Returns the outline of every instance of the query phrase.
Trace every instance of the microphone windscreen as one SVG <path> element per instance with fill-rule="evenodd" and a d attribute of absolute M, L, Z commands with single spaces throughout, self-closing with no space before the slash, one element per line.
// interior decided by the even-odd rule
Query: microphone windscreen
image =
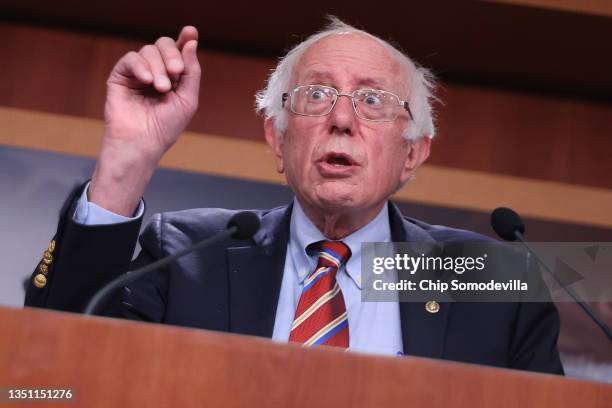
<path fill-rule="evenodd" d="M 525 227 L 521 218 L 516 212 L 509 208 L 503 207 L 499 207 L 494 210 L 491 215 L 491 224 L 494 231 L 503 239 L 507 241 L 514 241 L 517 239 L 514 231 L 519 231 L 522 235 L 525 231 Z"/>
<path fill-rule="evenodd" d="M 228 221 L 227 228 L 236 227 L 237 231 L 232 235 L 233 238 L 241 240 L 247 239 L 253 236 L 258 230 L 260 226 L 260 222 L 259 218 L 255 213 L 248 211 L 243 211 L 238 213 L 237 213 Z"/>

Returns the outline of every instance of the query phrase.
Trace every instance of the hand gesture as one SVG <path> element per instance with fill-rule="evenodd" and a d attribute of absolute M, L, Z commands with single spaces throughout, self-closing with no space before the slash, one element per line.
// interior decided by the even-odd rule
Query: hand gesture
<path fill-rule="evenodd" d="M 105 129 L 99 158 L 89 191 L 89 200 L 107 209 L 122 215 L 131 216 L 137 205 L 161 157 L 178 139 L 197 109 L 201 70 L 196 56 L 198 33 L 194 27 L 186 26 L 181 31 L 176 41 L 168 37 L 161 37 L 153 44 L 146 45 L 137 52 L 132 51 L 123 56 L 114 67 L 107 81 L 107 95 L 105 107 Z"/>

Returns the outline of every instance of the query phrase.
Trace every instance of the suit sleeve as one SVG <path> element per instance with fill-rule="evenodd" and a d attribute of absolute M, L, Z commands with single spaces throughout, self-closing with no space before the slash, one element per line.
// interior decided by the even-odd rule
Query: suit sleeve
<path fill-rule="evenodd" d="M 32 275 L 26 290 L 25 305 L 29 306 L 76 312 L 82 312 L 86 304 L 96 291 L 111 280 L 128 270 L 134 251 L 142 221 L 142 216 L 133 221 L 117 224 L 90 226 L 77 223 L 72 219 L 76 204 L 86 185 L 84 184 L 73 190 L 62 207 L 56 233 Z M 140 258 L 139 263 L 146 263 L 152 257 L 145 252 Z"/>
<path fill-rule="evenodd" d="M 511 366 L 518 369 L 563 375 L 564 371 L 560 358 L 557 343 L 560 330 L 560 320 L 558 310 L 550 298 L 549 291 L 542 279 L 540 269 L 534 257 L 528 254 L 528 262 L 527 273 L 529 277 L 530 285 L 536 285 L 537 296 L 538 302 L 520 302 L 518 305 L 511 351 Z"/>

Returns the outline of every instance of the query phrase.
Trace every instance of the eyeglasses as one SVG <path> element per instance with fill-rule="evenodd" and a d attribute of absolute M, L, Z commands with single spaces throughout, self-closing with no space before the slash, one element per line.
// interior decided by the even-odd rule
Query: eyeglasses
<path fill-rule="evenodd" d="M 290 92 L 282 93 L 282 107 L 290 97 L 290 109 L 293 113 L 304 116 L 324 116 L 329 114 L 334 108 L 339 96 L 351 97 L 353 107 L 357 117 L 367 121 L 384 122 L 394 121 L 402 108 L 407 111 L 411 119 L 413 118 L 408 102 L 402 100 L 396 95 L 387 91 L 371 89 L 358 89 L 349 94 L 341 94 L 336 88 L 320 85 L 306 85 L 297 87 Z"/>

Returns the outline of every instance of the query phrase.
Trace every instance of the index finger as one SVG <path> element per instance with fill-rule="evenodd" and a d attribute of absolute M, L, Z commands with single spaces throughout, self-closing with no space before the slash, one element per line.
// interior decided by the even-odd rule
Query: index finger
<path fill-rule="evenodd" d="M 197 29 L 193 26 L 184 26 L 181 31 L 176 42 L 176 45 L 179 50 L 183 50 L 182 49 L 186 43 L 192 40 L 198 40 L 198 33 Z"/>

